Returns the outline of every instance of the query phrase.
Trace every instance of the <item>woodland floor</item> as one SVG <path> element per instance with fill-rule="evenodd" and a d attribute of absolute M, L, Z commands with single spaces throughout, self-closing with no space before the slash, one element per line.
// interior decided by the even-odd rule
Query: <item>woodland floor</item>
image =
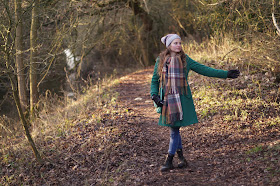
<path fill-rule="evenodd" d="M 279 125 L 258 129 L 251 128 L 249 124 L 237 121 L 225 122 L 218 113 L 204 120 L 198 114 L 200 123 L 181 128 L 182 141 L 185 156 L 189 164 L 188 168 L 182 169 L 176 168 L 168 172 L 162 173 L 158 170 L 163 163 L 168 149 L 169 139 L 169 127 L 161 127 L 157 125 L 159 115 L 155 111 L 149 95 L 151 77 L 154 69 L 150 68 L 127 75 L 120 79 L 119 83 L 110 90 L 119 93 L 116 103 L 112 105 L 114 112 L 104 112 L 99 122 L 94 125 L 91 119 L 94 113 L 99 111 L 94 109 L 93 113 L 89 112 L 87 120 L 77 121 L 66 136 L 62 137 L 58 140 L 44 144 L 49 148 L 43 152 L 48 162 L 42 166 L 32 166 L 28 165 L 29 169 L 11 170 L 2 164 L 5 169 L 3 175 L 8 175 L 10 171 L 16 175 L 16 181 L 10 184 L 22 183 L 26 185 L 188 185 L 280 185 L 279 136 Z M 201 79 L 191 78 L 199 84 Z M 177 156 L 173 165 L 177 166 Z"/>

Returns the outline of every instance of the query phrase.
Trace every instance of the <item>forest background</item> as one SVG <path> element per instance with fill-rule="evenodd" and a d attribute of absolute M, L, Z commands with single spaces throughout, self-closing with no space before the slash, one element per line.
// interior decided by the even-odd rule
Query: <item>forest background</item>
<path fill-rule="evenodd" d="M 19 146 L 23 146 L 21 141 L 25 135 L 38 162 L 43 162 L 32 137 L 39 139 L 51 125 L 55 125 L 60 136 L 67 129 L 60 124 L 69 122 L 70 116 L 65 112 L 56 118 L 48 119 L 58 107 L 66 108 L 93 87 L 100 88 L 106 79 L 119 77 L 128 73 L 154 65 L 156 56 L 165 48 L 160 42 L 160 38 L 168 33 L 176 33 L 182 37 L 184 51 L 198 61 L 204 63 L 235 67 L 242 69 L 243 74 L 250 75 L 257 74 L 269 78 L 274 93 L 271 99 L 277 102 L 279 89 L 280 75 L 279 58 L 280 30 L 277 25 L 280 21 L 280 5 L 278 0 L 129 0 L 93 0 L 89 1 L 61 0 L 0 0 L 0 30 L 1 36 L 0 45 L 0 66 L 1 70 L 0 83 L 0 127 L 1 163 L 7 163 L 11 153 Z M 257 79 L 260 91 L 262 81 Z"/>

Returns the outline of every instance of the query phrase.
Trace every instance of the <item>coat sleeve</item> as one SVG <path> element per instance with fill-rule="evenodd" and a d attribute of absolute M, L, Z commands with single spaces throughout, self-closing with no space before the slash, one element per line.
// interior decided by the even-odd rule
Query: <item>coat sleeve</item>
<path fill-rule="evenodd" d="M 225 78 L 223 79 L 227 78 L 227 75 L 228 71 L 221 70 L 212 68 L 199 63 L 190 58 L 191 57 L 186 56 L 188 60 L 188 64 L 190 67 L 190 69 L 202 75 L 210 77 Z"/>
<path fill-rule="evenodd" d="M 156 63 L 154 67 L 154 70 L 151 82 L 151 88 L 150 92 L 151 96 L 155 94 L 156 95 L 160 94 L 159 93 L 159 76 L 157 72 L 159 62 L 159 58 L 157 58 Z"/>

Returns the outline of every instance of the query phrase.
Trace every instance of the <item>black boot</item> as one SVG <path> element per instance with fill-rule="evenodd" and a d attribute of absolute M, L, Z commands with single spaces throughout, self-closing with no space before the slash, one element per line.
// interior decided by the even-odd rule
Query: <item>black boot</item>
<path fill-rule="evenodd" d="M 168 154 L 168 155 L 164 164 L 161 168 L 160 171 L 163 172 L 173 169 L 174 167 L 172 163 L 174 155 Z"/>
<path fill-rule="evenodd" d="M 178 167 L 179 168 L 183 168 L 187 167 L 188 164 L 187 163 L 186 159 L 184 158 L 182 149 L 178 149 L 177 152 L 179 160 Z"/>

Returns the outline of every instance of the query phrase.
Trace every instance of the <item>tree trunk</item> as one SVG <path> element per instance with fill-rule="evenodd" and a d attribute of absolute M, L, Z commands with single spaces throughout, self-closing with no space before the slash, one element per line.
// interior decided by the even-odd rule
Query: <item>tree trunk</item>
<path fill-rule="evenodd" d="M 139 39 L 141 50 L 143 62 L 143 66 L 145 67 L 149 66 L 150 62 L 153 61 L 155 60 L 150 59 L 149 54 L 150 56 L 149 51 L 149 45 L 147 45 L 147 41 L 148 37 L 146 36 L 144 36 L 143 31 L 140 31 L 140 35 Z"/>
<path fill-rule="evenodd" d="M 19 116 L 25 132 L 25 135 L 28 141 L 31 146 L 33 152 L 36 158 L 36 159 L 39 163 L 43 163 L 43 161 L 40 155 L 40 154 L 37 149 L 35 144 L 29 131 L 29 127 L 30 125 L 26 119 L 22 109 L 19 96 L 17 86 L 16 88 L 16 83 L 11 74 L 9 74 L 9 76 L 12 88 L 13 93 L 13 97 L 17 107 L 18 113 Z"/>
<path fill-rule="evenodd" d="M 34 0 L 34 2 L 32 12 L 31 26 L 30 33 L 30 46 L 31 50 L 30 57 L 30 73 L 29 71 L 30 79 L 30 115 L 32 119 L 35 115 L 34 114 L 34 108 L 36 104 L 38 101 L 37 76 L 38 76 L 37 68 L 38 64 L 37 65 L 38 60 L 37 51 L 37 40 L 38 36 L 37 35 L 37 31 L 39 23 L 38 16 L 38 8 L 39 0 Z"/>
<path fill-rule="evenodd" d="M 18 77 L 18 87 L 20 103 L 23 113 L 26 109 L 28 104 L 27 99 L 27 97 L 25 85 L 25 69 L 23 61 L 23 57 L 22 50 L 23 52 L 22 33 L 22 18 L 21 20 L 22 14 L 22 0 L 16 0 L 14 1 L 15 7 L 15 21 L 17 26 L 16 27 L 16 37 L 15 41 L 16 57 L 17 79 Z"/>

